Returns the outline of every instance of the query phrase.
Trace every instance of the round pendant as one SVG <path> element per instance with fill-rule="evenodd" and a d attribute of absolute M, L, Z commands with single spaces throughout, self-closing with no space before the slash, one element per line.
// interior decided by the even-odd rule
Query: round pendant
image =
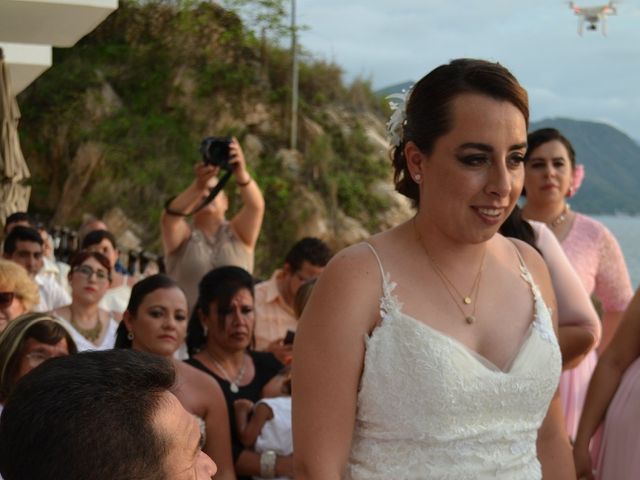
<path fill-rule="evenodd" d="M 470 325 L 474 323 L 475 323 L 476 320 L 474 316 L 472 315 L 470 315 L 466 317 L 465 318 L 466 323 Z"/>
<path fill-rule="evenodd" d="M 472 301 L 470 297 L 469 298 L 468 296 L 463 299 L 464 304 L 468 305 L 471 304 Z"/>
<path fill-rule="evenodd" d="M 239 386 L 234 383 L 230 383 L 230 391 L 235 394 L 237 394 L 239 391 Z"/>

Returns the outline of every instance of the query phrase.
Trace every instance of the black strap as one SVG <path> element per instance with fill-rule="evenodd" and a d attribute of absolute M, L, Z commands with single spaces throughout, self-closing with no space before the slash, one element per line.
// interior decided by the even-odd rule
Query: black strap
<path fill-rule="evenodd" d="M 205 200 L 196 208 L 191 212 L 185 213 L 176 211 L 171 209 L 170 205 L 176 196 L 169 198 L 165 204 L 164 209 L 167 214 L 175 216 L 188 217 L 195 214 L 203 208 L 213 200 L 219 193 L 224 187 L 230 178 L 232 174 L 232 170 L 226 170 L 224 174 L 217 184 L 213 187 L 211 191 Z"/>

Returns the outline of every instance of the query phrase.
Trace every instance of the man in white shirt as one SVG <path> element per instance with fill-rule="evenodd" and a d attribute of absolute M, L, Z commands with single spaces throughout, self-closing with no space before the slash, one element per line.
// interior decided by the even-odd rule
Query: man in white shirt
<path fill-rule="evenodd" d="M 43 266 L 43 241 L 38 231 L 32 228 L 23 226 L 15 226 L 4 241 L 4 258 L 11 260 L 24 267 L 38 285 L 40 296 L 40 303 L 33 311 L 46 312 L 71 303 L 71 296 L 51 277 L 38 275 Z"/>

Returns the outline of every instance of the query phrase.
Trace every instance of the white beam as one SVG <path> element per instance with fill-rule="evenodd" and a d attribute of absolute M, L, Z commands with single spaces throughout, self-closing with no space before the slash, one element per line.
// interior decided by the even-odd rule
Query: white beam
<path fill-rule="evenodd" d="M 0 43 L 0 47 L 3 50 L 5 62 L 9 70 L 9 74 L 11 78 L 12 92 L 15 96 L 19 93 L 52 65 L 52 47 L 47 45 L 32 45 L 9 43 Z"/>
<path fill-rule="evenodd" d="M 44 45 L 49 44 L 58 47 L 69 47 L 74 45 L 77 41 L 97 27 L 106 17 L 118 7 L 118 0 L 0 0 L 0 41 Z"/>

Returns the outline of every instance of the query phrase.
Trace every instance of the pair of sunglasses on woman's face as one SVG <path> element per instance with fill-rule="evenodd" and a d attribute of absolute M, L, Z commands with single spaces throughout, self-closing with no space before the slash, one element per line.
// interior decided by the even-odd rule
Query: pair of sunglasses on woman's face
<path fill-rule="evenodd" d="M 10 306 L 13 301 L 15 297 L 15 292 L 0 292 L 0 308 L 6 308 Z"/>

